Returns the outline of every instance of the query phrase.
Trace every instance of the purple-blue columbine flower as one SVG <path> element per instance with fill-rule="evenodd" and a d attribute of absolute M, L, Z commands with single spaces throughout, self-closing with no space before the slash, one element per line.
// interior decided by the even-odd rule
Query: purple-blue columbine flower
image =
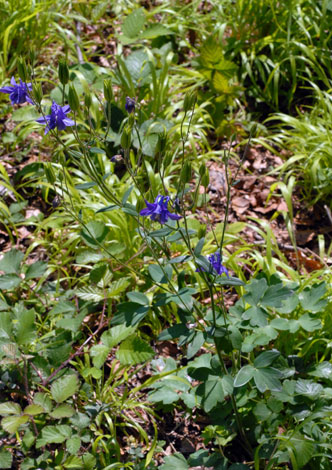
<path fill-rule="evenodd" d="M 173 220 L 177 220 L 181 218 L 181 216 L 173 213 L 169 212 L 168 207 L 168 203 L 170 200 L 169 196 L 158 195 L 153 203 L 148 203 L 150 202 L 145 201 L 147 208 L 140 211 L 140 216 L 148 216 L 154 221 L 158 221 L 162 224 L 166 223 L 169 218 Z"/>
<path fill-rule="evenodd" d="M 217 251 L 217 252 L 208 256 L 208 260 L 210 264 L 210 272 L 211 274 L 215 273 L 219 275 L 226 274 L 227 278 L 229 275 L 227 268 L 222 264 L 220 251 Z M 200 267 L 196 269 L 196 272 L 205 272 L 206 270 L 204 267 L 200 266 Z"/>
<path fill-rule="evenodd" d="M 128 113 L 132 113 L 135 112 L 135 107 L 136 103 L 135 100 L 127 96 L 126 99 L 125 108 Z"/>
<path fill-rule="evenodd" d="M 21 83 L 17 84 L 13 76 L 11 79 L 11 86 L 6 86 L 0 89 L 0 92 L 4 93 L 8 93 L 11 101 L 12 105 L 16 104 L 20 104 L 25 102 L 29 102 L 30 104 L 34 104 L 29 95 L 29 91 L 33 90 L 31 83 L 25 83 L 20 78 L 20 82 Z"/>
<path fill-rule="evenodd" d="M 41 124 L 46 124 L 45 135 L 52 129 L 58 128 L 58 130 L 64 130 L 67 126 L 72 126 L 76 123 L 71 119 L 67 118 L 67 114 L 71 111 L 69 104 L 62 107 L 54 101 L 51 107 L 51 114 L 45 117 L 40 118 L 35 121 Z"/>

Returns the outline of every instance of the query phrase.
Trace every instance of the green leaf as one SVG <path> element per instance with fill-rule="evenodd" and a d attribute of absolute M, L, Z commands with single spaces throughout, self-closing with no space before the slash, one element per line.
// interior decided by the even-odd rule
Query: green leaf
<path fill-rule="evenodd" d="M 267 390 L 274 391 L 279 391 L 283 388 L 279 379 L 282 375 L 281 372 L 276 369 L 272 368 L 261 368 L 254 370 L 254 380 L 257 387 L 260 392 L 263 393 Z"/>
<path fill-rule="evenodd" d="M 315 377 L 322 378 L 330 380 L 332 380 L 332 365 L 330 362 L 324 361 L 314 366 L 313 365 L 309 373 L 308 374 L 313 376 Z"/>
<path fill-rule="evenodd" d="M 131 301 L 138 304 L 145 305 L 149 305 L 149 301 L 148 297 L 144 294 L 138 291 L 134 291 L 126 294 L 130 301 Z"/>
<path fill-rule="evenodd" d="M 186 325 L 186 324 L 179 323 L 179 324 L 174 325 L 161 332 L 158 338 L 159 341 L 163 341 L 178 338 L 183 335 L 187 336 L 190 332 L 190 331 Z"/>
<path fill-rule="evenodd" d="M 242 367 L 238 373 L 237 374 L 234 380 L 234 387 L 240 387 L 244 385 L 251 380 L 254 374 L 255 370 L 251 365 L 247 365 L 243 367 Z"/>
<path fill-rule="evenodd" d="M 12 467 L 12 463 L 13 457 L 10 451 L 3 449 L 0 452 L 0 469 L 9 469 Z"/>
<path fill-rule="evenodd" d="M 160 469 L 161 470 L 189 470 L 189 466 L 186 460 L 183 456 L 182 454 L 176 453 L 168 457 L 167 455 L 165 458 L 165 463 L 159 467 Z"/>
<path fill-rule="evenodd" d="M 81 441 L 79 437 L 77 436 L 76 436 L 69 438 L 66 442 L 66 448 L 71 455 L 73 455 L 77 454 L 81 446 Z"/>
<path fill-rule="evenodd" d="M 90 221 L 84 228 L 81 232 L 82 237 L 88 246 L 90 246 L 94 248 L 99 246 L 105 239 L 108 233 L 108 228 L 103 222 L 99 221 Z"/>
<path fill-rule="evenodd" d="M 40 116 L 36 109 L 32 106 L 23 106 L 25 107 L 21 107 L 13 112 L 11 119 L 14 121 L 34 121 L 38 118 L 40 117 Z"/>
<path fill-rule="evenodd" d="M 89 277 L 90 281 L 96 284 L 105 276 L 107 269 L 107 265 L 105 264 L 101 264 L 90 271 Z"/>
<path fill-rule="evenodd" d="M 205 341 L 205 337 L 203 332 L 201 331 L 195 331 L 193 336 L 188 345 L 187 352 L 187 358 L 190 359 L 198 352 L 203 345 Z"/>
<path fill-rule="evenodd" d="M 303 469 L 312 457 L 315 451 L 315 447 L 314 443 L 304 436 L 297 432 L 286 439 L 285 446 L 290 448 L 290 450 L 294 452 L 296 460 L 296 464 L 298 465 L 298 469 Z"/>
<path fill-rule="evenodd" d="M 117 309 L 118 313 L 111 319 L 111 324 L 115 325 L 124 324 L 127 326 L 136 326 L 147 314 L 149 310 L 149 306 L 143 306 L 139 304 L 132 302 L 122 302 L 124 303 L 118 304 Z"/>
<path fill-rule="evenodd" d="M 299 379 L 297 379 L 295 387 L 295 391 L 298 395 L 302 395 L 307 397 L 311 399 L 311 400 L 315 400 L 319 398 L 323 391 L 323 389 L 322 385 L 315 382 L 309 380 Z"/>
<path fill-rule="evenodd" d="M 163 266 L 163 269 L 158 265 L 151 264 L 153 265 L 149 265 L 148 269 L 151 276 L 154 281 L 158 283 L 167 283 L 171 280 L 173 271 L 171 266 L 169 265 Z"/>
<path fill-rule="evenodd" d="M 174 32 L 170 30 L 166 27 L 160 24 L 152 24 L 143 31 L 139 36 L 140 39 L 151 39 L 156 37 L 170 35 L 174 34 Z"/>
<path fill-rule="evenodd" d="M 11 434 L 15 433 L 19 428 L 22 425 L 26 423 L 29 419 L 30 418 L 26 415 L 22 415 L 24 416 L 8 416 L 2 419 L 1 424 L 4 430 Z"/>
<path fill-rule="evenodd" d="M 104 344 L 110 349 L 118 344 L 125 339 L 132 335 L 135 330 L 135 328 L 131 327 L 132 326 L 128 327 L 124 325 L 118 325 L 111 328 L 102 334 L 101 339 L 102 343 Z"/>
<path fill-rule="evenodd" d="M 224 390 L 222 380 L 220 376 L 209 375 L 208 380 L 198 386 L 196 394 L 202 397 L 202 401 L 204 412 L 209 413 L 218 403 L 222 403 L 224 399 Z"/>
<path fill-rule="evenodd" d="M 127 278 L 123 277 L 123 278 L 117 280 L 113 282 L 112 282 L 107 291 L 107 297 L 110 298 L 114 297 L 125 291 L 130 284 L 130 283 Z"/>
<path fill-rule="evenodd" d="M 72 436 L 72 428 L 68 425 L 57 425 L 55 426 L 47 426 L 43 427 L 41 432 L 41 436 L 36 442 L 36 447 L 37 449 L 46 445 L 55 443 L 61 443 Z"/>
<path fill-rule="evenodd" d="M 51 389 L 51 393 L 53 398 L 57 403 L 61 403 L 76 393 L 79 387 L 79 382 L 78 377 L 74 374 L 69 374 L 71 375 L 66 375 L 58 379 L 52 383 Z"/>
<path fill-rule="evenodd" d="M 90 354 L 92 358 L 93 365 L 98 368 L 102 367 L 106 360 L 110 351 L 109 347 L 103 344 L 98 344 L 93 346 L 90 350 Z"/>
<path fill-rule="evenodd" d="M 18 322 L 16 332 L 15 331 L 16 340 L 19 345 L 28 344 L 34 340 L 36 336 L 35 313 L 34 309 L 26 309 L 24 308 L 16 312 L 18 313 L 16 315 Z"/>
<path fill-rule="evenodd" d="M 32 404 L 25 407 L 24 412 L 24 414 L 31 415 L 29 416 L 34 416 L 45 412 L 44 408 L 41 406 L 36 404 Z"/>
<path fill-rule="evenodd" d="M 22 410 L 19 404 L 12 402 L 6 402 L 0 404 L 0 415 L 3 416 L 10 415 L 14 414 L 17 415 L 21 414 Z"/>
<path fill-rule="evenodd" d="M 4 255 L 0 261 L 0 271 L 2 271 L 6 274 L 10 274 L 14 273 L 19 274 L 20 270 L 21 263 L 24 257 L 24 253 L 21 252 L 16 249 L 13 249 L 8 252 L 4 254 Z"/>
<path fill-rule="evenodd" d="M 3 274 L 5 275 L 0 275 L 0 289 L 7 290 L 12 289 L 18 287 L 21 282 L 21 278 L 15 274 Z"/>
<path fill-rule="evenodd" d="M 245 320 L 250 320 L 250 324 L 253 326 L 260 326 L 262 327 L 267 325 L 268 323 L 268 315 L 266 311 L 265 310 L 258 306 L 252 306 L 243 313 L 242 318 Z"/>
<path fill-rule="evenodd" d="M 71 417 L 74 415 L 75 411 L 73 407 L 67 404 L 62 404 L 57 407 L 48 415 L 52 417 L 52 418 L 59 419 L 67 417 Z"/>
<path fill-rule="evenodd" d="M 254 367 L 257 368 L 266 367 L 270 365 L 280 356 L 280 352 L 276 350 L 268 350 L 270 351 L 265 351 L 258 356 L 255 360 L 254 363 Z"/>
<path fill-rule="evenodd" d="M 51 400 L 49 396 L 45 393 L 38 392 L 34 395 L 33 402 L 36 404 L 41 406 L 45 411 L 49 413 L 51 410 L 53 405 Z"/>
<path fill-rule="evenodd" d="M 327 300 L 322 298 L 326 293 L 326 284 L 323 280 L 320 284 L 305 288 L 299 295 L 300 302 L 303 309 L 310 312 L 315 313 L 322 311 L 327 305 Z"/>
<path fill-rule="evenodd" d="M 254 279 L 248 284 L 247 284 L 245 289 L 247 293 L 243 297 L 245 301 L 246 302 L 250 304 L 248 305 L 256 306 L 268 288 L 266 280 L 264 278 L 260 279 Z"/>
<path fill-rule="evenodd" d="M 277 308 L 281 308 L 284 300 L 293 295 L 293 291 L 279 283 L 269 286 L 261 300 L 262 305 Z"/>
<path fill-rule="evenodd" d="M 122 33 L 127 37 L 131 39 L 135 38 L 138 36 L 142 29 L 145 23 L 145 16 L 143 8 L 138 8 L 140 9 L 137 9 L 127 16 L 123 23 L 122 28 Z"/>
<path fill-rule="evenodd" d="M 38 261 L 34 263 L 30 265 L 29 265 L 25 273 L 25 280 L 33 279 L 42 277 L 45 272 L 47 268 L 47 263 L 46 263 L 42 261 Z"/>
<path fill-rule="evenodd" d="M 139 338 L 135 336 L 131 336 L 120 345 L 120 347 L 116 353 L 116 356 L 122 364 L 127 365 L 133 365 L 148 361 L 155 355 L 154 351 L 149 344 Z"/>
<path fill-rule="evenodd" d="M 153 402 L 154 403 L 162 403 L 166 405 L 168 405 L 176 402 L 180 399 L 180 395 L 170 388 L 166 386 L 163 386 L 163 387 L 155 391 L 149 393 L 149 401 Z"/>
<path fill-rule="evenodd" d="M 214 282 L 219 285 L 239 286 L 244 286 L 247 284 L 241 280 L 237 278 L 232 276 L 228 277 L 222 276 L 220 276 L 216 278 Z"/>
<path fill-rule="evenodd" d="M 322 324 L 320 320 L 315 318 L 313 318 L 307 313 L 303 315 L 298 319 L 298 322 L 303 329 L 309 332 L 311 332 L 315 330 L 318 330 L 322 328 Z"/>
<path fill-rule="evenodd" d="M 223 57 L 223 51 L 216 36 L 210 36 L 204 43 L 201 49 L 201 53 L 200 57 L 203 65 L 207 67 L 211 67 L 215 65 L 220 62 Z"/>

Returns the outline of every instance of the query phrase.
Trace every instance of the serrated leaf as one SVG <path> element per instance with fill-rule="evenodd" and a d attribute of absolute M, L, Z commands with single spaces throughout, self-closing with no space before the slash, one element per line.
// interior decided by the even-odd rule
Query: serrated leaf
<path fill-rule="evenodd" d="M 6 274 L 13 274 L 11 273 L 19 274 L 20 270 L 21 263 L 24 257 L 24 253 L 23 253 L 16 249 L 13 249 L 8 252 L 4 254 L 4 255 L 0 261 L 0 271 L 2 271 Z"/>
<path fill-rule="evenodd" d="M 61 403 L 76 393 L 79 387 L 79 382 L 78 377 L 74 374 L 69 374 L 71 375 L 66 375 L 58 379 L 52 383 L 51 389 L 51 393 L 53 398 L 57 403 Z"/>
<path fill-rule="evenodd" d="M 102 334 L 101 339 L 102 343 L 107 346 L 109 350 L 113 347 L 118 344 L 129 336 L 132 335 L 135 330 L 136 329 L 132 327 L 128 327 L 122 324 L 123 325 L 118 325 L 111 328 Z"/>
<path fill-rule="evenodd" d="M 244 385 L 252 379 L 254 374 L 255 370 L 251 365 L 247 365 L 243 367 L 242 367 L 235 377 L 234 382 L 234 387 L 240 387 Z"/>
<path fill-rule="evenodd" d="M 83 466 L 83 470 L 94 470 L 96 467 L 96 459 L 92 454 L 88 453 L 84 453 L 82 456 Z"/>
<path fill-rule="evenodd" d="M 42 406 L 35 404 L 31 404 L 24 408 L 24 414 L 34 416 L 45 412 L 44 408 Z"/>
<path fill-rule="evenodd" d="M 127 365 L 133 365 L 141 363 L 146 362 L 151 359 L 155 355 L 154 351 L 148 343 L 139 338 L 135 336 L 132 336 L 120 344 L 120 347 L 116 353 L 116 356 L 122 364 Z"/>
<path fill-rule="evenodd" d="M 50 412 L 51 410 L 53 405 L 51 400 L 49 396 L 45 393 L 38 392 L 34 395 L 33 402 L 36 404 L 41 406 L 46 412 Z"/>
<path fill-rule="evenodd" d="M 79 437 L 77 436 L 76 436 L 69 438 L 66 442 L 66 448 L 71 455 L 73 455 L 77 454 L 81 446 L 81 441 Z"/>
<path fill-rule="evenodd" d="M 327 304 L 327 300 L 322 298 L 326 293 L 326 282 L 321 283 L 307 288 L 302 291 L 299 295 L 300 302 L 303 309 L 310 312 L 315 313 L 321 311 L 325 308 Z"/>
<path fill-rule="evenodd" d="M 175 454 L 168 456 L 165 457 L 165 463 L 159 467 L 160 469 L 161 470 L 189 470 L 189 466 L 185 458 L 184 458 L 182 454 L 175 453 Z"/>
<path fill-rule="evenodd" d="M 2 419 L 1 424 L 4 430 L 11 434 L 15 433 L 19 428 L 22 425 L 26 423 L 29 419 L 30 418 L 26 415 L 22 415 L 24 416 L 8 416 Z"/>
<path fill-rule="evenodd" d="M 17 415 L 21 414 L 22 410 L 19 404 L 12 402 L 6 402 L 0 404 L 0 415 L 3 416 L 15 414 Z"/>
<path fill-rule="evenodd" d="M 212 67 L 221 61 L 223 57 L 223 51 L 216 36 L 210 36 L 204 43 L 202 47 L 200 52 L 201 52 L 200 56 L 202 63 L 207 67 Z"/>
<path fill-rule="evenodd" d="M 52 418 L 59 419 L 67 417 L 71 417 L 74 415 L 75 411 L 73 407 L 67 404 L 62 404 L 57 407 L 53 409 L 53 411 L 49 414 Z"/>
<path fill-rule="evenodd" d="M 0 469 L 10 469 L 12 466 L 13 455 L 8 450 L 2 449 L 0 452 Z"/>
<path fill-rule="evenodd" d="M 218 72 L 214 72 L 212 80 L 212 84 L 217 93 L 224 94 L 228 94 L 232 91 L 232 87 L 229 84 L 228 80 L 225 76 Z"/>
<path fill-rule="evenodd" d="M 47 268 L 47 263 L 46 263 L 42 261 L 38 261 L 34 263 L 30 265 L 29 265 L 25 273 L 25 280 L 33 279 L 42 277 L 45 272 Z"/>
<path fill-rule="evenodd" d="M 309 380 L 299 379 L 297 379 L 295 387 L 295 391 L 298 395 L 302 395 L 307 397 L 311 399 L 311 400 L 315 400 L 322 394 L 323 390 L 323 389 L 322 385 L 315 382 Z"/>
<path fill-rule="evenodd" d="M 170 35 L 174 34 L 174 32 L 170 30 L 166 27 L 160 24 L 152 24 L 143 31 L 139 36 L 140 39 L 150 39 L 161 36 Z"/>
<path fill-rule="evenodd" d="M 90 350 L 90 354 L 92 358 L 93 365 L 98 368 L 102 367 L 106 360 L 110 351 L 109 347 L 103 344 L 98 344 L 93 346 Z"/>
<path fill-rule="evenodd" d="M 0 275 L 0 289 L 7 290 L 15 288 L 19 286 L 21 282 L 21 278 L 18 275 L 14 274 L 3 274 L 5 275 Z"/>
<path fill-rule="evenodd" d="M 121 278 L 116 281 L 112 282 L 107 291 L 107 297 L 110 298 L 114 297 L 125 291 L 130 284 L 130 283 L 127 278 Z"/>
<path fill-rule="evenodd" d="M 72 436 L 72 428 L 68 425 L 58 425 L 56 426 L 47 426 L 43 427 L 41 432 L 41 436 L 36 442 L 36 447 L 37 449 L 43 446 L 54 443 L 61 443 Z"/>
<path fill-rule="evenodd" d="M 134 11 L 126 17 L 123 23 L 122 28 L 122 33 L 128 38 L 132 39 L 137 37 L 141 31 L 145 23 L 145 16 L 143 8 L 139 8 Z"/>
<path fill-rule="evenodd" d="M 84 300 L 96 302 L 97 303 L 104 300 L 104 293 L 103 289 L 98 288 L 95 286 L 86 286 L 76 290 L 75 292 L 77 296 L 78 297 Z"/>

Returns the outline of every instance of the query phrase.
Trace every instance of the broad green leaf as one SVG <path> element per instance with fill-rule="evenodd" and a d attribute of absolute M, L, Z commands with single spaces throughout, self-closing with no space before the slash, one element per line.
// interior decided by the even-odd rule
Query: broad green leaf
<path fill-rule="evenodd" d="M 36 442 L 36 447 L 37 449 L 43 446 L 54 443 L 63 443 L 66 439 L 70 438 L 72 434 L 72 430 L 70 426 L 66 425 L 59 425 L 53 426 L 49 425 L 42 428 L 41 436 Z"/>
<path fill-rule="evenodd" d="M 84 453 L 82 456 L 83 466 L 83 470 L 95 470 L 96 466 L 96 459 L 92 454 L 88 453 Z"/>
<path fill-rule="evenodd" d="M 154 281 L 158 283 L 167 283 L 171 280 L 173 271 L 171 266 L 169 265 L 163 266 L 163 269 L 158 265 L 151 264 L 153 265 L 149 265 L 148 269 L 151 276 Z"/>
<path fill-rule="evenodd" d="M 309 332 L 311 332 L 315 330 L 318 330 L 322 328 L 322 324 L 320 320 L 315 318 L 313 318 L 307 313 L 303 315 L 298 319 L 298 322 L 303 329 Z"/>
<path fill-rule="evenodd" d="M 2 341 L 6 342 L 9 341 L 12 333 L 12 321 L 11 314 L 8 312 L 0 312 L 0 342 Z"/>
<path fill-rule="evenodd" d="M 270 365 L 280 356 L 280 352 L 276 350 L 268 350 L 270 351 L 265 351 L 258 356 L 255 360 L 254 362 L 254 366 L 255 368 L 266 367 Z"/>
<path fill-rule="evenodd" d="M 124 325 L 117 325 L 104 332 L 101 337 L 101 342 L 105 345 L 110 349 L 118 344 L 122 341 L 130 336 L 134 333 L 135 329 L 136 328 L 130 327 L 132 326 L 128 327 Z"/>
<path fill-rule="evenodd" d="M 161 470 L 189 470 L 189 466 L 186 460 L 183 456 L 182 454 L 176 453 L 175 454 L 168 456 L 165 457 L 165 463 L 159 467 L 160 469 Z"/>
<path fill-rule="evenodd" d="M 170 30 L 166 27 L 160 24 L 153 24 L 148 27 L 139 35 L 140 39 L 151 39 L 156 37 L 170 35 L 175 34 Z"/>
<path fill-rule="evenodd" d="M 266 390 L 275 391 L 279 391 L 283 388 L 279 379 L 283 375 L 277 369 L 271 368 L 260 368 L 254 370 L 254 375 L 253 373 L 255 383 L 259 391 L 263 394 Z"/>
<path fill-rule="evenodd" d="M 26 415 L 22 415 L 24 416 L 8 416 L 2 419 L 1 424 L 4 430 L 11 434 L 15 433 L 19 428 L 22 425 L 26 423 L 29 419 L 30 418 Z"/>
<path fill-rule="evenodd" d="M 14 121 L 34 121 L 38 118 L 40 117 L 40 116 L 36 109 L 32 106 L 26 106 L 22 107 L 19 107 L 21 108 L 15 110 L 10 118 Z"/>
<path fill-rule="evenodd" d="M 45 393 L 37 392 L 34 396 L 33 401 L 35 404 L 40 405 L 43 409 L 44 410 L 49 413 L 51 410 L 53 405 L 51 400 L 49 396 Z"/>
<path fill-rule="evenodd" d="M 82 237 L 88 246 L 95 248 L 99 246 L 105 239 L 108 233 L 108 228 L 103 222 L 99 221 L 90 221 L 84 228 L 81 232 Z"/>
<path fill-rule="evenodd" d="M 98 344 L 93 346 L 90 350 L 90 354 L 92 358 L 93 365 L 98 368 L 102 367 L 106 360 L 110 351 L 109 347 L 103 344 Z"/>
<path fill-rule="evenodd" d="M 253 326 L 258 326 L 262 327 L 267 325 L 268 323 L 268 315 L 266 311 L 262 308 L 258 306 L 252 306 L 247 310 L 243 313 L 242 318 L 245 320 L 250 320 L 250 324 Z"/>
<path fill-rule="evenodd" d="M 285 446 L 288 447 L 295 453 L 296 463 L 298 466 L 298 470 L 303 469 L 312 457 L 315 451 L 315 446 L 314 442 L 310 440 L 306 437 L 301 435 L 298 431 L 289 437 L 285 443 Z"/>
<path fill-rule="evenodd" d="M 42 261 L 38 261 L 34 263 L 30 265 L 29 265 L 25 273 L 25 280 L 33 279 L 42 277 L 45 272 L 47 268 L 47 263 L 46 263 Z"/>
<path fill-rule="evenodd" d="M 42 406 L 35 404 L 31 404 L 24 408 L 24 414 L 34 416 L 45 412 L 44 408 Z"/>
<path fill-rule="evenodd" d="M 22 410 L 19 404 L 12 402 L 6 402 L 0 404 L 0 415 L 3 416 L 15 414 L 17 415 L 21 414 Z"/>
<path fill-rule="evenodd" d="M 217 36 L 210 36 L 204 43 L 202 47 L 200 53 L 201 51 L 200 57 L 203 65 L 207 67 L 213 67 L 220 62 L 223 57 L 223 51 L 218 39 Z"/>
<path fill-rule="evenodd" d="M 299 295 L 300 302 L 303 309 L 310 312 L 315 313 L 322 311 L 326 307 L 327 303 L 327 299 L 321 299 L 326 293 L 326 282 L 321 282 L 321 283 L 307 288 L 302 291 Z"/>
<path fill-rule="evenodd" d="M 8 290 L 13 289 L 19 286 L 21 282 L 21 278 L 18 275 L 14 274 L 3 274 L 5 275 L 0 275 L 0 290 Z"/>
<path fill-rule="evenodd" d="M 107 294 L 108 298 L 111 298 L 116 296 L 125 291 L 130 284 L 129 279 L 124 277 L 122 278 L 117 280 L 111 283 L 107 290 Z"/>
<path fill-rule="evenodd" d="M 193 337 L 190 341 L 188 345 L 187 352 L 187 358 L 190 359 L 198 352 L 203 345 L 205 341 L 205 337 L 203 332 L 201 331 L 195 331 Z"/>
<path fill-rule="evenodd" d="M 265 403 L 259 402 L 255 407 L 253 413 L 254 411 L 254 415 L 261 421 L 265 421 L 271 416 L 272 412 L 266 405 Z"/>
<path fill-rule="evenodd" d="M 234 382 L 234 387 L 240 387 L 244 385 L 251 380 L 254 374 L 255 370 L 251 365 L 247 365 L 243 367 L 242 367 L 235 377 Z"/>
<path fill-rule="evenodd" d="M 209 376 L 208 380 L 202 384 L 199 385 L 196 392 L 197 394 L 202 396 L 202 402 L 205 413 L 209 413 L 218 403 L 222 403 L 224 399 L 224 393 L 222 384 L 221 377 L 217 376 Z"/>
<path fill-rule="evenodd" d="M 49 414 L 52 418 L 59 419 L 67 417 L 71 417 L 74 415 L 75 411 L 73 407 L 67 404 L 62 404 L 57 407 L 53 409 L 53 411 Z"/>
<path fill-rule="evenodd" d="M 282 314 L 289 314 L 295 311 L 295 310 L 299 303 L 299 298 L 296 292 L 294 294 L 285 299 L 281 302 L 281 307 L 277 308 L 277 311 Z"/>
<path fill-rule="evenodd" d="M 148 297 L 144 294 L 138 291 L 134 291 L 126 294 L 130 301 L 143 305 L 149 305 L 149 301 Z"/>
<path fill-rule="evenodd" d="M 281 284 L 274 284 L 268 287 L 263 296 L 261 300 L 262 305 L 277 308 L 281 308 L 284 300 L 293 295 L 293 291 L 288 288 L 284 286 L 280 283 Z"/>
<path fill-rule="evenodd" d="M 120 345 L 120 347 L 116 353 L 116 356 L 122 364 L 127 365 L 133 365 L 141 363 L 146 362 L 151 359 L 155 355 L 154 351 L 149 344 L 139 338 L 135 336 L 131 336 Z"/>
<path fill-rule="evenodd" d="M 216 92 L 222 94 L 228 94 L 232 91 L 232 87 L 229 84 L 229 82 L 227 78 L 222 74 L 216 71 L 213 75 L 212 84 Z"/>
<path fill-rule="evenodd" d="M 71 455 L 73 455 L 77 454 L 81 446 L 81 441 L 79 437 L 77 436 L 76 436 L 69 438 L 66 442 L 66 448 Z"/>
<path fill-rule="evenodd" d="M 245 289 L 247 293 L 243 296 L 243 298 L 248 304 L 252 306 L 256 306 L 261 299 L 268 288 L 266 280 L 264 278 L 260 279 L 254 279 L 248 284 L 247 284 Z"/>
<path fill-rule="evenodd" d="M 190 331 L 186 325 L 186 324 L 179 323 L 179 324 L 174 325 L 161 332 L 158 338 L 159 341 L 163 341 L 178 338 L 181 336 L 190 334 Z"/>
<path fill-rule="evenodd" d="M 13 249 L 8 252 L 4 254 L 4 255 L 0 261 L 0 271 L 2 271 L 6 274 L 10 274 L 14 273 L 19 274 L 20 270 L 21 263 L 24 257 L 24 253 L 21 252 L 16 249 Z"/>
<path fill-rule="evenodd" d="M 295 390 L 296 394 L 305 396 L 311 399 L 312 400 L 316 400 L 321 395 L 323 391 L 323 387 L 322 385 L 315 382 L 309 380 L 299 379 L 296 381 Z"/>
<path fill-rule="evenodd" d="M 124 35 L 128 38 L 132 39 L 137 37 L 141 31 L 145 23 L 145 16 L 143 8 L 140 8 L 135 10 L 125 18 L 125 19 L 122 26 L 122 31 Z"/>
<path fill-rule="evenodd" d="M 58 403 L 60 403 L 73 396 L 77 391 L 79 387 L 79 382 L 78 377 L 74 374 L 69 374 L 71 375 L 66 375 L 58 379 L 52 383 L 51 389 L 51 393 L 54 400 Z"/>
<path fill-rule="evenodd" d="M 313 365 L 309 373 L 309 375 L 330 380 L 332 379 L 332 365 L 330 362 L 324 361 L 314 366 Z"/>
<path fill-rule="evenodd" d="M 91 270 L 89 277 L 90 281 L 96 284 L 105 276 L 107 270 L 107 266 L 106 264 L 102 264 L 98 266 Z"/>
<path fill-rule="evenodd" d="M 85 313 L 84 311 L 75 317 L 70 317 L 62 318 L 56 322 L 56 326 L 60 328 L 74 332 L 75 332 L 79 330 L 86 315 L 86 311 Z"/>
<path fill-rule="evenodd" d="M 171 404 L 176 402 L 180 399 L 180 395 L 177 392 L 170 388 L 166 386 L 163 387 L 155 391 L 149 393 L 149 401 L 156 403 Z"/>
<path fill-rule="evenodd" d="M 0 452 L 0 469 L 8 469 L 12 468 L 12 464 L 13 456 L 10 451 L 3 449 Z"/>
<path fill-rule="evenodd" d="M 127 326 L 136 326 L 147 314 L 149 310 L 149 306 L 143 306 L 139 304 L 132 302 L 124 302 L 117 305 L 117 314 L 112 318 L 111 323 L 113 325 L 125 324 Z"/>
<path fill-rule="evenodd" d="M 36 336 L 35 311 L 32 309 L 27 309 L 23 308 L 18 311 L 16 315 L 18 321 L 17 328 L 15 334 L 17 343 L 20 345 L 32 343 Z"/>

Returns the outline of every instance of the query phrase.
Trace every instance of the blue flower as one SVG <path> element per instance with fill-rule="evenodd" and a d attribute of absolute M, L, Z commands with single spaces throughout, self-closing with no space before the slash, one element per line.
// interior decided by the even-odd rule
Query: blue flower
<path fill-rule="evenodd" d="M 11 79 L 11 86 L 6 86 L 0 89 L 0 92 L 4 93 L 8 93 L 11 101 L 12 105 L 27 102 L 34 104 L 29 95 L 29 91 L 31 91 L 32 87 L 31 83 L 24 83 L 20 78 L 20 82 L 21 83 L 17 84 L 13 76 Z"/>
<path fill-rule="evenodd" d="M 227 268 L 222 265 L 221 256 L 220 251 L 217 251 L 217 252 L 207 257 L 210 264 L 210 268 L 209 272 L 212 273 L 210 274 L 215 273 L 219 275 L 226 274 L 227 278 L 229 275 Z M 196 272 L 204 272 L 207 270 L 202 266 L 198 268 L 197 267 Z"/>
<path fill-rule="evenodd" d="M 136 103 L 135 100 L 127 96 L 126 99 L 125 108 L 128 113 L 132 113 L 135 112 L 135 107 Z"/>
<path fill-rule="evenodd" d="M 35 121 L 41 124 L 46 124 L 45 135 L 52 129 L 58 128 L 58 130 L 64 130 L 67 126 L 72 126 L 76 123 L 71 119 L 67 118 L 67 114 L 71 111 L 70 106 L 68 105 L 62 107 L 53 101 L 51 108 L 51 114 L 45 117 L 40 118 Z"/>
<path fill-rule="evenodd" d="M 168 207 L 168 203 L 170 200 L 169 196 L 158 195 L 153 204 L 146 201 L 145 202 L 148 208 L 141 210 L 140 215 L 143 216 L 148 216 L 154 221 L 158 221 L 162 224 L 166 223 L 169 218 L 173 220 L 177 220 L 181 218 L 181 216 L 173 213 L 169 212 Z"/>

